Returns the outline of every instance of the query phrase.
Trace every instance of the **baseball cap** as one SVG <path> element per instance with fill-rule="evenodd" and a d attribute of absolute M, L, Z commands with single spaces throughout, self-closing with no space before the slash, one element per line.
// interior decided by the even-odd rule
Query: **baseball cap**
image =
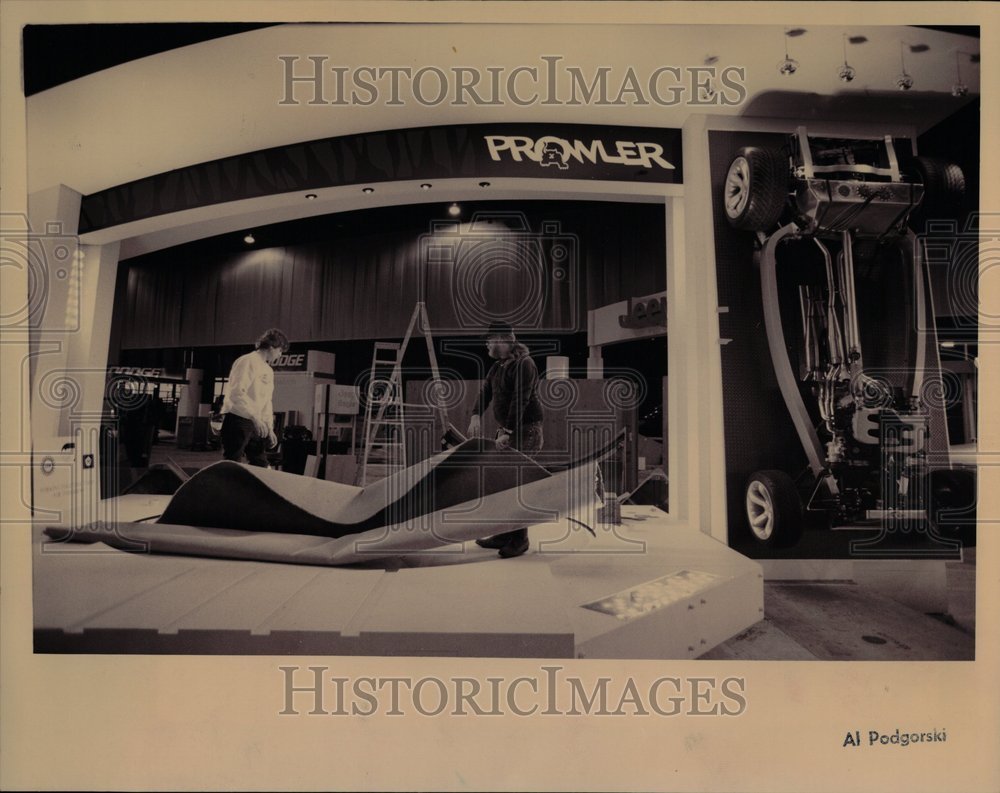
<path fill-rule="evenodd" d="M 486 338 L 497 336 L 507 336 L 514 337 L 514 332 L 513 328 L 509 323 L 501 322 L 494 322 L 489 325 L 485 334 Z"/>

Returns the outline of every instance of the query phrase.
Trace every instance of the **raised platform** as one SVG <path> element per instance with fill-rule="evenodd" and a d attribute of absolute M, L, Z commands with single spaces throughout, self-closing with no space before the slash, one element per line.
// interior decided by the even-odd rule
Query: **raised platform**
<path fill-rule="evenodd" d="M 697 530 L 668 520 L 665 514 L 653 507 L 624 507 L 622 525 L 599 527 L 597 539 L 566 522 L 532 527 L 529 554 L 506 561 L 470 542 L 403 557 L 388 566 L 320 567 L 121 552 L 102 544 L 51 543 L 36 528 L 34 547 L 34 619 L 36 652 L 221 654 L 296 654 L 590 658 L 694 658 L 756 623 L 763 617 L 763 580 L 760 566 Z M 159 514 L 169 497 L 138 495 L 118 498 L 113 505 L 117 521 L 140 520 Z"/>

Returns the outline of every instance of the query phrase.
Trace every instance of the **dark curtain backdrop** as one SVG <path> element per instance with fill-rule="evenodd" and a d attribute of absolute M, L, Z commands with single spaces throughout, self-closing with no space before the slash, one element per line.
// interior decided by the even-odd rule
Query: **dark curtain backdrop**
<path fill-rule="evenodd" d="M 481 307 L 510 316 L 515 325 L 567 333 L 586 331 L 586 309 L 665 289 L 665 226 L 663 205 L 592 202 L 518 202 L 517 207 L 529 231 L 499 223 L 468 226 L 468 212 L 460 229 L 439 231 L 429 238 L 430 222 L 442 217 L 438 205 L 373 210 L 361 217 L 331 216 L 299 229 L 287 230 L 280 244 L 266 243 L 283 235 L 260 233 L 256 249 L 225 249 L 219 242 L 189 245 L 122 262 L 121 277 L 127 279 L 124 303 L 115 306 L 121 326 L 121 349 L 193 347 L 248 344 L 267 326 L 281 327 L 293 342 L 402 337 L 417 299 L 425 300 L 433 329 L 457 334 L 482 332 Z M 431 244 L 437 251 L 432 258 L 426 254 Z M 499 211 L 495 203 L 481 211 Z"/>

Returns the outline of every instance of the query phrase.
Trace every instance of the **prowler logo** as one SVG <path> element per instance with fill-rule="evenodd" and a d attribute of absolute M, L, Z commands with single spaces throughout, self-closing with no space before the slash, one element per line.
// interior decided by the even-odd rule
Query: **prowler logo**
<path fill-rule="evenodd" d="M 643 142 L 615 141 L 610 146 L 600 139 L 587 142 L 576 139 L 572 141 L 553 136 L 545 136 L 536 140 L 526 136 L 484 136 L 492 159 L 498 162 L 502 160 L 501 154 L 506 151 L 514 162 L 522 162 L 525 158 L 546 167 L 556 167 L 562 170 L 569 168 L 571 160 L 581 164 L 588 162 L 592 164 L 602 163 L 651 168 L 653 164 L 664 170 L 674 170 L 675 166 L 662 157 L 664 148 L 657 143 Z"/>

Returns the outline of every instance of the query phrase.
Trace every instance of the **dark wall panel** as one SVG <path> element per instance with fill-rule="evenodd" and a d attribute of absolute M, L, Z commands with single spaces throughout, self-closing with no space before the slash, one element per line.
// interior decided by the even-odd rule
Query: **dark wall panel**
<path fill-rule="evenodd" d="M 255 249 L 226 247 L 214 239 L 122 262 L 122 277 L 127 279 L 126 299 L 115 306 L 122 326 L 121 349 L 247 345 L 267 326 L 281 327 L 293 342 L 394 338 L 403 336 L 416 300 L 425 300 L 433 327 L 452 334 L 479 333 L 491 316 L 515 316 L 520 330 L 568 333 L 586 331 L 586 309 L 665 289 L 665 222 L 663 205 L 592 202 L 517 202 L 517 211 L 528 230 L 481 226 L 445 236 L 455 245 L 452 257 L 436 263 L 428 262 L 419 240 L 441 216 L 440 207 L 394 207 L 361 217 L 329 216 L 300 229 L 300 236 L 266 229 L 254 233 L 265 244 Z M 494 202 L 479 209 L 494 214 L 506 204 Z"/>

